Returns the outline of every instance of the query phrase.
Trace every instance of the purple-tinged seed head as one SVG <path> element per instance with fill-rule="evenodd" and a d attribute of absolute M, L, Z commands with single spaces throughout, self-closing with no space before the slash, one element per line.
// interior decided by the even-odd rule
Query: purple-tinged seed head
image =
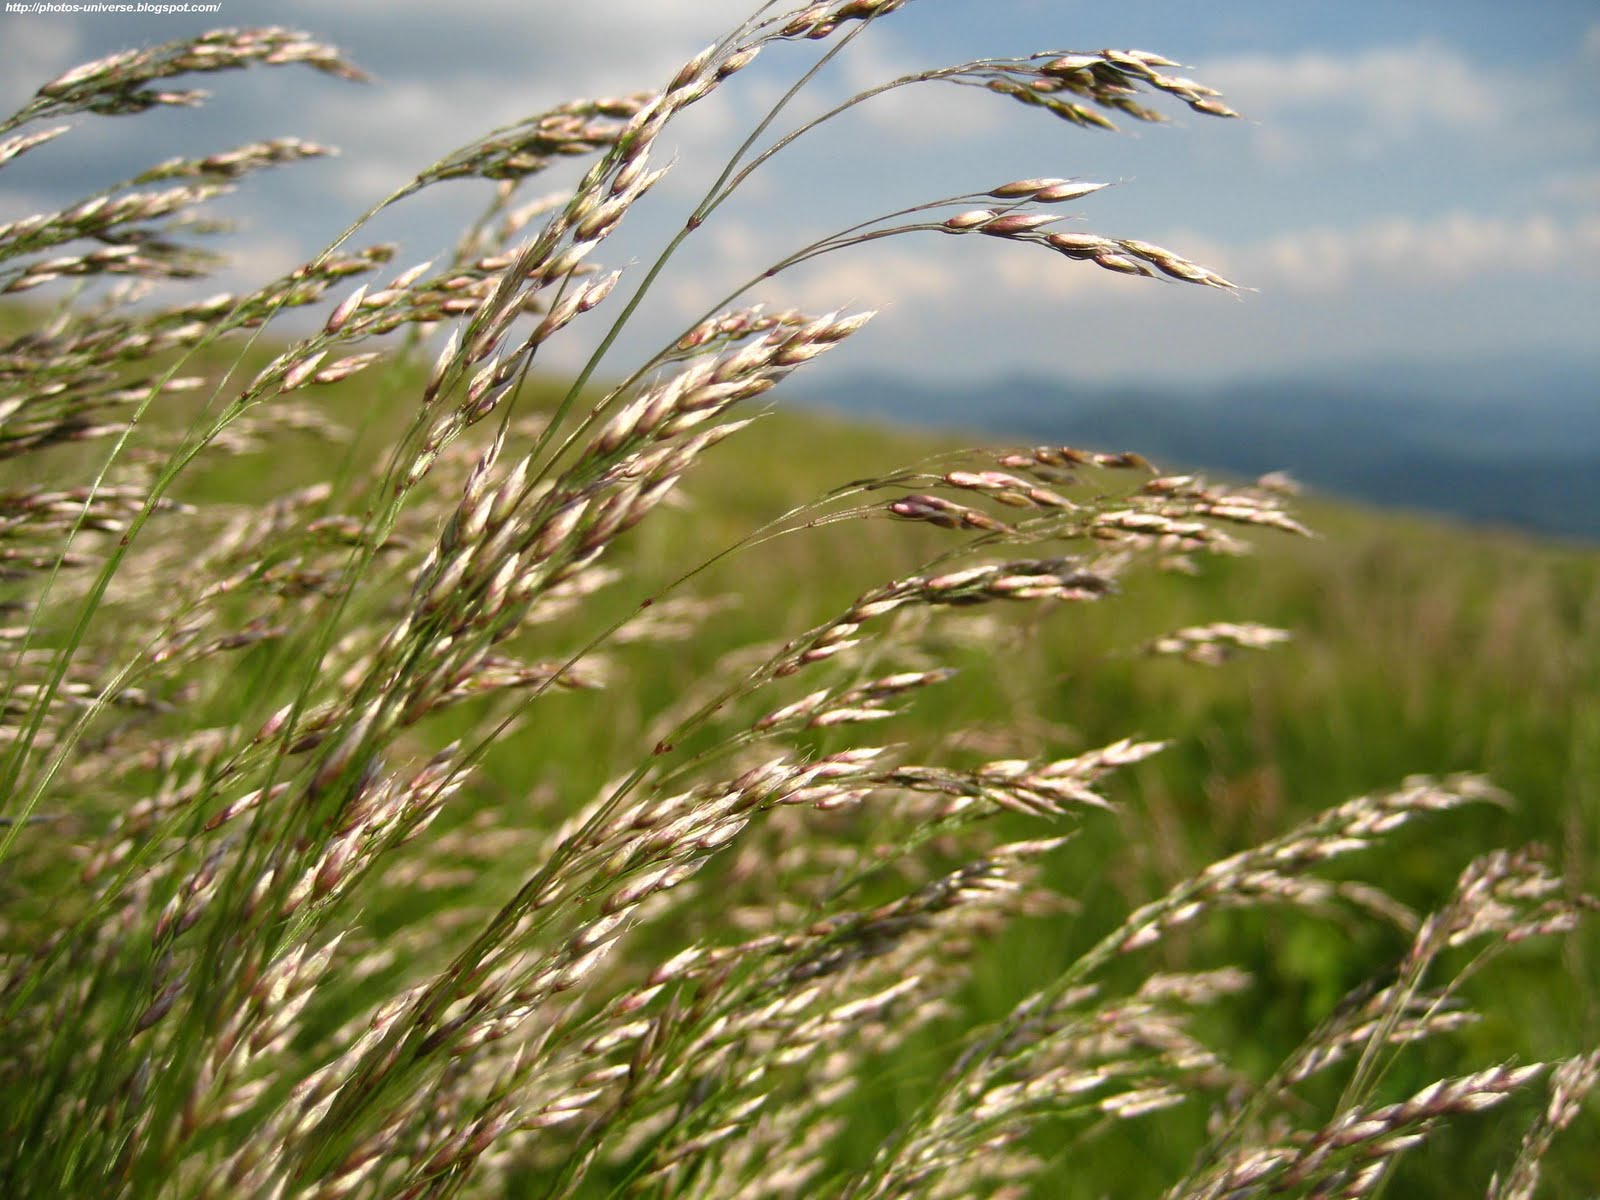
<path fill-rule="evenodd" d="M 1127 256 L 1110 253 L 1102 253 L 1094 255 L 1093 260 L 1097 265 L 1105 269 L 1120 273 L 1149 276 L 1153 273 L 1143 264 Z"/>
<path fill-rule="evenodd" d="M 996 237 L 1010 237 L 1034 231 L 1043 226 L 1058 222 L 1061 218 L 1054 215 L 1039 213 L 1011 213 L 997 218 L 979 227 L 978 232 Z"/>
<path fill-rule="evenodd" d="M 290 391 L 304 384 L 314 373 L 326 355 L 327 351 L 320 351 L 300 361 L 284 375 L 281 387 L 283 391 Z"/>
<path fill-rule="evenodd" d="M 995 219 L 998 215 L 993 209 L 974 209 L 956 215 L 948 219 L 943 223 L 943 227 L 955 231 L 964 231 L 984 224 Z"/>
<path fill-rule="evenodd" d="M 828 15 L 828 4 L 815 4 L 793 16 L 780 32 L 780 36 L 791 37 L 809 34 Z"/>
<path fill-rule="evenodd" d="M 367 284 L 362 284 L 353 293 L 337 306 L 325 324 L 324 329 L 326 333 L 336 333 L 341 329 L 363 301 L 368 289 Z"/>
<path fill-rule="evenodd" d="M 1082 234 L 1052 233 L 1045 236 L 1046 243 L 1053 248 L 1069 256 L 1084 257 L 1108 252 L 1114 250 L 1117 244 L 1110 240 L 1096 235 Z"/>
<path fill-rule="evenodd" d="M 390 283 L 389 290 L 402 291 L 408 288 L 426 273 L 433 266 L 432 259 L 418 264 L 404 271 Z"/>
<path fill-rule="evenodd" d="M 1070 181 L 1056 178 L 1033 178 L 1006 183 L 988 192 L 989 196 L 999 199 L 1010 199 L 1036 196 L 1040 191 L 1065 184 Z"/>
<path fill-rule="evenodd" d="M 716 49 L 716 44 L 708 46 L 685 63 L 666 90 L 669 94 L 683 89 L 695 80 L 710 60 Z"/>
<path fill-rule="evenodd" d="M 727 57 L 717 68 L 716 75 L 719 80 L 725 79 L 748 66 L 758 55 L 761 48 L 759 44 L 739 48 Z"/>
<path fill-rule="evenodd" d="M 1108 184 L 1100 183 L 1064 181 L 1041 189 L 1032 197 L 1036 203 L 1057 203 L 1080 198 L 1105 188 Z"/>

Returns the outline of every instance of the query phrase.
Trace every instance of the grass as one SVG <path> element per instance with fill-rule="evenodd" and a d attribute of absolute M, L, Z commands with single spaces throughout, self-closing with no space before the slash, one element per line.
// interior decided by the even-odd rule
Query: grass
<path fill-rule="evenodd" d="M 1281 488 L 1164 475 L 1125 448 L 964 451 L 938 439 L 765 410 L 770 387 L 865 330 L 863 316 L 726 309 L 633 371 L 601 357 L 635 302 L 591 259 L 655 179 L 654 140 L 773 41 L 812 42 L 826 59 L 901 4 L 850 0 L 782 13 L 769 4 L 652 94 L 569 105 L 471 143 L 377 207 L 447 178 L 495 180 L 489 212 L 452 261 L 385 277 L 388 251 L 336 248 L 256 293 L 201 307 L 100 289 L 5 314 L 0 399 L 7 618 L 0 930 L 5 1194 L 167 1196 L 958 1196 L 1528 1194 L 1596 1187 L 1575 1122 L 1599 1072 L 1593 922 L 1600 572 L 1592 553 L 1288 499 Z M 245 172 L 321 152 L 288 140 L 167 166 L 54 214 L 0 228 L 0 295 L 122 274 L 159 283 L 205 266 L 163 222 Z M 887 236 L 984 236 L 1036 246 L 1057 264 L 1233 289 L 1212 271 L 1136 239 L 1051 233 L 1047 217 L 1094 185 L 1025 179 L 889 215 L 800 250 L 787 263 Z M 164 80 L 261 63 L 355 73 L 334 51 L 298 34 L 233 32 L 89 65 L 51 84 L 0 132 L 6 156 L 47 151 L 34 122 L 185 102 Z M 1150 99 L 1228 117 L 1220 98 L 1152 54 L 1110 52 L 969 63 L 894 85 L 973 85 L 1078 125 L 1154 117 Z M 685 238 L 786 138 L 780 103 L 707 193 Z M 516 218 L 517 186 L 559 155 L 594 163 L 569 199 Z M 543 344 L 587 331 L 598 354 L 574 381 L 536 373 Z M 296 342 L 254 335 L 285 307 L 319 306 L 320 331 Z"/>

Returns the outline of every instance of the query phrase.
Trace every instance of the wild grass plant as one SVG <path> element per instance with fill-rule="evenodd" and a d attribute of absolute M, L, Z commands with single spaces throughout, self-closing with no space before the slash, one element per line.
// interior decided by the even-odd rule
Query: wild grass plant
<path fill-rule="evenodd" d="M 1231 117 L 1220 97 L 1151 52 L 1109 50 L 983 59 L 894 81 L 791 128 L 788 101 L 902 0 L 837 0 L 787 11 L 767 3 L 652 92 L 571 102 L 466 144 L 373 209 L 450 179 L 491 180 L 492 202 L 449 260 L 389 272 L 391 247 L 348 248 L 360 225 L 295 272 L 243 295 L 173 302 L 161 287 L 212 267 L 184 233 L 195 208 L 252 171 L 326 153 L 292 138 L 162 164 L 65 208 L 0 225 L 0 295 L 75 285 L 54 309 L 31 307 L 0 353 L 0 542 L 5 574 L 0 1074 L 6 1196 L 1014 1196 L 1112 1192 L 1130 1129 L 1173 1171 L 1158 1185 L 1170 1197 L 1370 1196 L 1454 1123 L 1504 1122 L 1493 1179 L 1447 1179 L 1440 1194 L 1534 1195 L 1545 1154 L 1596 1084 L 1600 1052 L 1567 1045 L 1544 1061 L 1472 1056 L 1469 984 L 1511 946 L 1560 943 L 1590 905 L 1530 846 L 1461 861 L 1455 888 L 1417 900 L 1355 867 L 1382 842 L 1428 839 L 1505 796 L 1479 776 L 1405 777 L 1215 856 L 1139 903 L 1074 909 L 1050 866 L 1111 819 L 1108 792 L 1168 747 L 1133 730 L 1065 753 L 1014 704 L 1006 727 L 968 720 L 967 697 L 1009 687 L 1009 664 L 1093 607 L 1135 604 L 1143 580 L 1202 571 L 1254 532 L 1303 536 L 1280 481 L 1239 488 L 1158 472 L 1135 452 L 1043 447 L 872 464 L 853 482 L 735 533 L 722 512 L 666 503 L 738 458 L 777 383 L 862 332 L 871 314 L 766 310 L 750 294 L 767 275 L 884 237 L 941 235 L 1026 243 L 1055 270 L 1097 269 L 1231 291 L 1235 284 L 1169 250 L 1135 239 L 1058 231 L 1057 214 L 1099 185 L 1051 177 L 1003 182 L 873 219 L 801 247 L 629 368 L 606 356 L 676 251 L 769 156 L 887 88 L 959 84 L 1082 127 L 1158 118 L 1161 102 Z M 338 52 L 297 33 L 234 30 L 90 63 L 52 82 L 0 129 L 0 165 L 72 132 L 57 121 L 197 102 L 169 80 L 259 64 L 360 75 Z M 803 66 L 656 261 L 631 278 L 596 267 L 606 240 L 668 169 L 661 135 L 778 44 Z M 1263 1064 L 1251 937 L 1300 923 L 1381 933 L 1390 960 L 1306 1017 L 1289 1051 Z M 1214 663 L 1284 640 L 1277 628 L 1215 615 L 1154 636 L 1115 669 Z M 866 547 L 874 579 L 809 568 L 805 594 L 763 592 L 749 555 L 822 537 Z M 230 493 L 249 464 L 321 435 L 303 478 L 261 496 Z M 985 948 L 1068 924 L 1070 955 L 997 971 Z M 362 377 L 381 381 L 357 394 L 381 453 L 346 452 L 330 395 Z M 592 358 L 562 387 L 530 374 L 546 342 L 588 335 Z M 523 183 L 566 158 L 592 163 L 570 195 L 524 198 Z M 325 309 L 315 332 L 287 343 L 254 340 L 285 309 Z"/>

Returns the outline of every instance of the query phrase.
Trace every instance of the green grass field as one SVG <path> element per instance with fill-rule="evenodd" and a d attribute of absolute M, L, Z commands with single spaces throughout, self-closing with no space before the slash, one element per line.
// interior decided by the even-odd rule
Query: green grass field
<path fill-rule="evenodd" d="M 1467 860 L 1498 845 L 1542 842 L 1575 888 L 1600 889 L 1600 559 L 1593 550 L 1313 500 L 1302 506 L 1317 541 L 1264 533 L 1251 557 L 1205 561 L 1199 578 L 1140 575 L 1122 596 L 1001 619 L 946 617 L 964 673 L 889 727 L 888 737 L 935 747 L 953 730 L 983 731 L 970 753 L 1075 753 L 1130 733 L 1174 742 L 1116 786 L 1117 813 L 1093 817 L 1051 863 L 1049 880 L 1080 907 L 1058 917 L 1028 921 L 983 952 L 967 996 L 968 1017 L 997 1017 L 1027 989 L 1048 979 L 1135 902 L 1346 797 L 1392 786 L 1411 773 L 1483 772 L 1516 800 L 1508 810 L 1487 809 L 1416 831 L 1363 861 L 1361 871 L 1419 907 L 1439 899 Z M 938 537 L 907 539 L 901 527 L 859 523 L 816 530 L 745 553 L 694 580 L 695 591 L 737 602 L 696 639 L 659 648 L 633 669 L 622 710 L 601 694 L 564 698 L 570 721 L 549 732 L 565 747 L 598 736 L 602 743 L 577 759 L 605 762 L 649 727 L 651 711 L 776 619 L 796 631 L 822 618 L 893 566 L 907 572 Z M 713 456 L 688 492 L 686 511 L 643 531 L 630 552 L 645 578 L 665 579 L 791 505 L 893 462 L 913 462 L 950 446 L 933 438 L 784 413 L 745 431 L 739 450 Z M 1257 1069 L 1279 1061 L 1347 989 L 1393 959 L 1404 945 L 1270 911 L 1232 918 L 1170 950 L 1174 969 L 1239 961 L 1257 976 L 1248 1000 L 1222 1015 L 1231 1045 L 1258 1045 Z M 1472 1057 L 1539 1059 L 1594 1040 L 1600 1025 L 1600 933 L 1593 924 L 1562 947 L 1545 946 L 1497 964 L 1471 991 L 1495 1015 L 1464 1036 Z M 1185 1160 L 1137 1130 L 1094 1148 L 1091 1169 L 1063 1145 L 1050 1196 L 1153 1195 Z M 1251 620 L 1292 630 L 1292 642 L 1214 667 L 1141 657 L 1139 647 L 1164 631 L 1219 620 Z M 1409 1165 L 1391 1195 L 1451 1195 L 1465 1154 L 1478 1178 L 1509 1152 L 1509 1139 L 1469 1124 Z M 855 1138 L 864 1152 L 920 1092 L 916 1066 L 900 1063 L 863 1107 Z M 1549 1186 L 1553 1195 L 1582 1195 L 1600 1180 L 1577 1131 Z M 542 783 L 538 753 L 512 744 L 496 760 L 509 795 Z M 1444 1060 L 1421 1055 L 1395 1089 L 1426 1084 Z M 624 604 L 653 589 L 630 572 Z"/>
<path fill-rule="evenodd" d="M 1126 911 L 1215 859 L 1259 842 L 1350 796 L 1391 787 L 1412 773 L 1482 772 L 1514 798 L 1513 805 L 1453 815 L 1361 857 L 1359 872 L 1422 910 L 1445 894 L 1466 861 L 1496 846 L 1541 842 L 1575 889 L 1600 888 L 1600 557 L 1591 549 L 1313 499 L 1298 506 L 1316 538 L 1260 532 L 1249 556 L 1205 559 L 1197 576 L 1136 573 L 1122 594 L 1095 603 L 943 614 L 931 635 L 961 674 L 873 732 L 885 740 L 972 761 L 1012 754 L 1070 755 L 1128 734 L 1171 740 L 1171 747 L 1111 786 L 1117 811 L 1092 815 L 1049 863 L 1048 882 L 1073 902 L 1066 912 L 1022 922 L 980 950 L 958 1014 L 905 1048 L 864 1093 L 847 1142 L 863 1158 L 913 1106 L 965 1024 L 1000 1017 L 1020 995 L 1050 979 Z M 810 528 L 718 559 L 754 529 L 838 486 L 959 448 L 950 438 L 786 411 L 779 407 L 705 460 L 675 508 L 643 526 L 618 548 L 622 579 L 587 599 L 581 613 L 518 639 L 529 658 L 568 655 L 588 632 L 629 616 L 643 600 L 704 599 L 716 613 L 686 636 L 632 643 L 611 655 L 609 687 L 554 696 L 491 751 L 473 803 L 512 810 L 536 795 L 540 812 L 572 811 L 657 738 L 661 714 L 700 694 L 748 646 L 816 625 L 885 576 L 909 573 L 956 535 L 875 519 Z M 1219 1039 L 1241 1050 L 1241 1065 L 1267 1072 L 1360 980 L 1389 969 L 1405 939 L 1270 909 L 1216 919 L 1170 944 L 1157 961 L 1171 970 L 1237 963 L 1255 974 L 1252 990 L 1215 1014 Z M 1498 962 L 1466 992 L 1491 1015 L 1459 1036 L 1459 1049 L 1416 1054 L 1387 1085 L 1400 1094 L 1463 1062 L 1544 1059 L 1593 1040 L 1600 1025 L 1600 933 L 1593 924 L 1560 944 L 1539 943 Z M 1044 1134 L 1040 1149 L 1059 1162 L 1049 1196 L 1151 1195 L 1186 1164 L 1189 1142 L 1116 1127 L 1079 1151 Z M 1514 1131 L 1469 1121 L 1409 1159 L 1392 1194 L 1449 1196 L 1464 1160 L 1482 1177 L 1513 1150 Z M 1292 631 L 1291 642 L 1212 666 L 1145 656 L 1140 647 L 1169 630 L 1221 620 L 1250 620 Z M 244 460 L 225 474 L 231 499 L 283 487 L 287 465 L 310 480 L 332 473 L 345 452 L 310 443 L 286 465 L 276 452 Z M 1577 1134 L 1552 1162 L 1551 1194 L 1575 1194 L 1600 1182 Z M 516 888 L 524 863 L 492 863 L 470 885 L 487 903 Z M 486 711 L 468 706 L 419 731 L 432 746 L 482 726 Z M 357 422 L 382 407 L 378 398 L 354 386 L 332 409 Z M 1041 823 L 1007 816 L 1008 835 L 1040 836 Z M 871 840 L 871 819 L 831 833 Z M 199 477 L 197 499 L 215 499 L 221 480 Z M 688 569 L 715 560 L 675 591 L 663 590 Z M 764 886 L 728 881 L 758 904 Z M 402 908 L 385 918 L 396 926 L 419 916 Z M 819 753 L 848 743 L 820 736 Z M 448 819 L 469 828 L 470 810 Z"/>
<path fill-rule="evenodd" d="M 1131 572 L 1120 592 L 1097 601 L 942 611 L 837 676 L 846 680 L 943 663 L 959 673 L 869 732 L 910 758 L 972 764 L 1012 756 L 1067 757 L 1128 735 L 1170 741 L 1170 748 L 1109 784 L 1114 811 L 1090 813 L 1046 861 L 1045 882 L 1067 900 L 1059 911 L 1022 919 L 970 948 L 969 973 L 946 1016 L 917 1030 L 864 1076 L 835 1152 L 838 1171 L 859 1167 L 915 1108 L 971 1026 L 1001 1018 L 1021 996 L 1057 976 L 1133 907 L 1222 857 L 1260 842 L 1349 797 L 1394 786 L 1411 773 L 1482 772 L 1514 799 L 1422 824 L 1334 873 L 1376 881 L 1421 912 L 1440 901 L 1465 863 L 1494 847 L 1541 843 L 1574 890 L 1600 890 L 1600 558 L 1593 549 L 1311 499 L 1296 506 L 1316 537 L 1256 531 L 1250 555 L 1200 558 L 1198 573 Z M 604 687 L 546 695 L 524 711 L 516 693 L 461 703 L 407 731 L 395 753 L 419 756 L 512 719 L 468 791 L 436 824 L 453 871 L 424 856 L 413 865 L 429 886 L 373 891 L 359 918 L 367 936 L 410 944 L 429 925 L 469 926 L 517 891 L 530 865 L 516 850 L 589 801 L 661 739 L 667 715 L 697 708 L 761 646 L 799 633 L 847 609 L 857 594 L 920 565 L 966 535 L 886 520 L 881 506 L 895 491 L 869 492 L 879 511 L 744 546 L 753 531 L 833 490 L 896 465 L 942 460 L 962 447 L 951 438 L 790 411 L 779 404 L 700 463 L 672 504 L 611 548 L 614 581 L 509 643 L 521 659 L 562 661 L 630 617 L 668 625 L 602 647 Z M 1245 1073 L 1268 1074 L 1361 980 L 1385 976 L 1406 948 L 1401 932 L 1268 908 L 1216 916 L 1176 935 L 1122 976 L 1135 987 L 1143 972 L 1237 965 L 1252 973 L 1250 988 L 1208 1012 L 1206 1032 Z M 1438 1076 L 1493 1062 L 1546 1060 L 1595 1041 L 1600 1025 L 1600 932 L 1593 921 L 1573 935 L 1517 948 L 1466 980 L 1461 997 L 1486 1018 L 1391 1065 L 1382 1094 L 1407 1095 Z M 402 373 L 325 389 L 316 411 L 332 425 L 318 433 L 276 432 L 261 448 L 195 467 L 173 494 L 203 511 L 248 512 L 294 488 L 334 480 L 328 511 L 346 510 L 406 417 L 384 397 L 409 390 Z M 1039 1127 L 1028 1145 L 1047 1162 L 1045 1196 L 1152 1195 L 1185 1170 L 1200 1132 L 1198 1112 L 1179 1109 L 1141 1122 Z M 294 637 L 245 649 L 186 695 L 167 729 L 253 727 L 299 675 Z M 1392 1194 L 1448 1197 L 1459 1177 L 1484 1177 L 1514 1154 L 1519 1122 L 1459 1121 L 1402 1161 Z M 1209 666 L 1144 653 L 1151 640 L 1174 629 L 1232 619 L 1286 628 L 1293 640 Z M 72 876 L 25 853 L 6 892 L 12 932 L 74 908 Z M 863 848 L 894 837 L 894 817 L 868 810 L 783 824 L 764 836 L 812 836 Z M 724 902 L 756 909 L 784 896 L 785 879 L 743 876 L 738 854 L 708 870 Z M 726 938 L 722 910 L 700 917 L 691 906 L 632 947 L 648 959 L 689 940 Z M 1577 1195 L 1600 1184 L 1580 1130 L 1546 1162 L 1551 1195 Z M 936 843 L 862 887 L 885 901 L 963 853 Z M 718 715 L 672 754 L 689 761 L 760 712 L 747 698 Z M 71 446 L 38 457 L 40 483 L 94 460 Z M 1006 814 L 996 824 L 1005 837 L 1043 837 L 1052 823 Z M 825 754 L 857 743 L 852 730 L 806 734 L 810 753 Z M 151 437 L 181 428 L 194 410 L 187 400 L 155 414 Z M 561 388 L 536 381 L 523 398 L 523 418 L 552 405 Z M 435 934 L 418 942 L 419 961 L 443 962 L 451 944 Z M 103 634 L 129 619 L 113 595 L 97 619 Z M 585 1195 L 623 1180 L 597 1169 Z M 511 1176 L 534 1188 L 540 1171 Z"/>
<path fill-rule="evenodd" d="M 864 330 L 869 315 L 737 309 L 698 319 L 612 391 L 605 351 L 676 248 L 736 190 L 780 124 L 743 146 L 627 302 L 589 257 L 654 183 L 662 130 L 775 42 L 823 42 L 817 69 L 901 0 L 845 0 L 753 16 L 653 92 L 571 103 L 475 141 L 418 175 L 415 188 L 473 175 L 499 190 L 450 261 L 387 275 L 392 250 L 330 251 L 237 300 L 164 308 L 96 285 L 202 273 L 173 218 L 248 171 L 325 153 L 291 138 L 164 166 L 74 206 L 0 229 L 0 296 L 87 279 L 61 306 L 0 309 L 0 1055 L 0 1196 L 418 1200 L 456 1196 L 729 1200 L 1325 1196 L 1453 1197 L 1488 1186 L 1492 1200 L 1600 1194 L 1592 1093 L 1600 1072 L 1600 634 L 1600 554 L 1576 547 L 1310 499 L 1286 503 L 1283 481 L 1213 482 L 1154 470 L 1134 446 L 993 449 L 789 410 L 772 387 Z M 1236 284 L 1173 251 L 1131 238 L 1043 231 L 1093 184 L 1034 177 L 887 215 L 772 267 L 901 232 L 990 237 L 1031 246 L 1065 265 L 1234 292 Z M 1080 126 L 1157 117 L 1134 96 L 1219 118 L 1237 114 L 1158 54 L 1112 51 L 973 61 L 935 74 Z M 0 133 L 64 115 L 123 116 L 196 97 L 146 87 L 178 75 L 291 62 L 353 76 L 338 52 L 285 30 L 230 31 L 91 63 L 47 85 Z M 514 211 L 516 185 L 558 157 L 594 159 L 570 197 Z M 600 348 L 574 383 L 542 376 L 535 353 L 575 321 Z M 290 306 L 328 306 L 300 341 L 240 338 Z M 0 164 L 64 133 L 59 128 L 0 142 Z"/>

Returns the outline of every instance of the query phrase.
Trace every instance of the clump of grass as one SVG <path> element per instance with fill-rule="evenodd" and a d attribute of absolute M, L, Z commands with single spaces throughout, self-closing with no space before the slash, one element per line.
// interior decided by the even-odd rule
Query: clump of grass
<path fill-rule="evenodd" d="M 876 734 L 959 680 L 938 657 L 941 629 L 981 612 L 1113 602 L 1128 579 L 1243 549 L 1242 531 L 1304 532 L 1277 486 L 1230 488 L 1159 472 L 1137 454 L 1051 447 L 955 455 L 872 475 L 774 519 L 717 557 L 824 526 L 900 522 L 930 556 L 770 641 L 740 647 L 649 715 L 648 734 L 601 768 L 605 786 L 575 797 L 559 781 L 589 772 L 543 724 L 557 691 L 651 689 L 626 673 L 625 647 L 650 638 L 691 646 L 722 610 L 690 592 L 705 563 L 647 582 L 629 557 L 629 538 L 789 374 L 861 333 L 871 315 L 763 310 L 744 301 L 761 277 L 892 235 L 992 236 L 1110 271 L 1233 290 L 1219 274 L 1140 239 L 1051 232 L 1056 209 L 1098 186 L 1054 177 L 1011 181 L 889 214 L 796 249 L 625 374 L 604 365 L 615 339 L 680 245 L 773 153 L 887 88 L 949 83 L 980 88 L 1080 126 L 1156 117 L 1163 97 L 1226 118 L 1219 96 L 1148 52 L 1058 53 L 975 61 L 886 83 L 785 133 L 773 133 L 799 88 L 902 0 L 838 0 L 784 11 L 769 3 L 689 62 L 660 90 L 570 103 L 479 139 L 421 172 L 378 209 L 447 179 L 493 180 L 493 202 L 450 259 L 374 281 L 393 249 L 333 247 L 254 293 L 162 305 L 158 285 L 210 267 L 170 224 L 248 172 L 325 153 L 289 139 L 163 164 L 65 209 L 0 226 L 0 295 L 126 277 L 31 318 L 0 355 L 0 451 L 19 482 L 0 499 L 9 624 L 3 722 L 5 1188 L 8 1195 L 405 1196 L 472 1194 L 888 1197 L 1049 1194 L 1052 1143 L 1090 1174 L 1105 1125 L 1169 1120 L 1194 1157 L 1171 1197 L 1375 1194 L 1399 1158 L 1452 1117 L 1499 1108 L 1548 1077 L 1551 1096 L 1489 1194 L 1530 1195 L 1546 1150 L 1596 1082 L 1595 1057 L 1472 1065 L 1407 1096 L 1389 1094 L 1395 1061 L 1468 1025 L 1459 983 L 1502 947 L 1570 931 L 1586 908 L 1530 849 L 1479 858 L 1429 917 L 1328 864 L 1499 793 L 1475 777 L 1406 780 L 1216 862 L 1105 928 L 1066 969 L 991 1022 L 963 1018 L 962 991 L 977 950 L 1011 924 L 1061 912 L 1042 865 L 1109 801 L 1111 780 L 1164 748 L 1129 737 L 1071 755 L 991 756 L 951 729 L 942 757 Z M 1233 967 L 1167 969 L 1156 956 L 1175 932 L 1230 909 L 1386 922 L 1410 938 L 1390 977 L 1354 991 L 1266 1078 L 1205 1037 L 1207 1010 L 1248 993 L 1250 977 Z M 654 152 L 663 130 L 778 42 L 817 43 L 817 61 L 758 125 L 624 304 L 593 260 L 665 171 Z M 33 123 L 83 112 L 116 117 L 197 98 L 163 80 L 265 63 L 359 76 L 337 52 L 297 33 L 223 32 L 75 69 L 0 127 L 0 164 L 63 134 Z M 382 369 L 395 424 L 379 462 L 246 506 L 185 487 L 198 467 L 331 425 L 306 395 Z M 1211 663 L 1282 639 L 1264 625 L 1213 621 L 1153 641 L 1149 652 Z M 244 378 L 209 373 L 285 308 L 323 305 L 323 321 Z M 909 1076 L 920 1097 L 866 1155 L 848 1137 L 865 1086 L 885 1073 Z M 542 405 L 529 374 L 546 342 L 605 319 L 588 366 Z M 485 763 L 511 741 L 547 783 L 526 795 L 498 796 Z M 593 160 L 569 196 L 525 202 L 518 189 L 555 158 Z M 189 424 L 166 414 L 182 392 L 208 394 Z"/>

